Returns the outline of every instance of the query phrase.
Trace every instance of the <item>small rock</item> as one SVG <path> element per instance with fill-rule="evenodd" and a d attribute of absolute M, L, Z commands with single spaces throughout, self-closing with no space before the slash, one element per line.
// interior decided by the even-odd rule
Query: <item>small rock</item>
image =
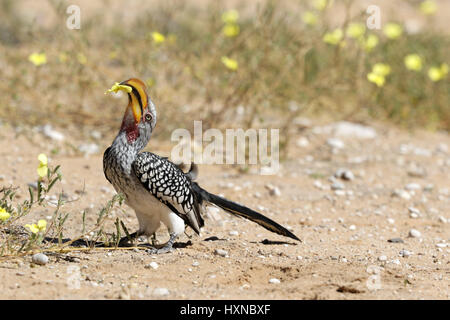
<path fill-rule="evenodd" d="M 388 242 L 393 243 L 404 243 L 403 239 L 399 238 L 391 238 L 393 239 L 389 239 Z"/>
<path fill-rule="evenodd" d="M 421 185 L 417 183 L 410 183 L 405 186 L 405 189 L 409 191 L 414 190 L 419 190 L 421 189 Z"/>
<path fill-rule="evenodd" d="M 345 146 L 344 142 L 339 139 L 335 138 L 330 138 L 327 140 L 327 144 L 332 147 L 337 149 L 341 149 L 345 147 Z"/>
<path fill-rule="evenodd" d="M 447 219 L 443 216 L 439 216 L 438 221 L 441 223 L 445 223 L 443 224 L 447 223 Z"/>
<path fill-rule="evenodd" d="M 298 147 L 302 147 L 303 148 L 308 146 L 309 144 L 309 143 L 308 139 L 304 137 L 300 137 L 297 141 L 296 144 Z"/>
<path fill-rule="evenodd" d="M 155 262 L 154 261 L 150 263 L 144 266 L 144 267 L 148 269 L 150 268 L 155 270 L 158 269 L 159 265 Z"/>
<path fill-rule="evenodd" d="M 278 187 L 274 186 L 270 184 L 268 184 L 264 186 L 269 190 L 269 194 L 273 196 L 281 196 L 281 192 Z"/>
<path fill-rule="evenodd" d="M 229 235 L 232 236 L 238 236 L 239 234 L 239 232 L 234 230 L 233 230 L 229 232 Z"/>
<path fill-rule="evenodd" d="M 35 264 L 42 265 L 46 265 L 48 262 L 49 261 L 48 256 L 42 253 L 37 253 L 32 256 L 32 262 Z"/>
<path fill-rule="evenodd" d="M 153 291 L 153 295 L 156 296 L 166 296 L 170 294 L 169 290 L 166 288 L 155 288 Z"/>
<path fill-rule="evenodd" d="M 192 266 L 197 267 L 199 266 L 199 262 L 195 261 L 192 263 Z"/>
<path fill-rule="evenodd" d="M 228 255 L 228 252 L 225 250 L 220 249 L 216 249 L 215 252 L 215 254 L 220 256 L 225 257 Z"/>
<path fill-rule="evenodd" d="M 447 247 L 447 243 L 439 243 L 435 245 L 437 246 L 435 247 L 442 248 L 446 248 Z"/>
<path fill-rule="evenodd" d="M 351 181 L 355 179 L 354 175 L 351 170 L 343 169 L 341 168 L 336 171 L 334 175 L 336 178 L 340 178 L 341 179 Z"/>
<path fill-rule="evenodd" d="M 349 228 L 349 230 L 353 230 L 351 231 L 356 230 L 356 226 L 354 225 L 350 225 Z"/>
<path fill-rule="evenodd" d="M 408 257 L 413 253 L 407 250 L 401 250 L 399 253 L 400 256 L 403 257 Z"/>
<path fill-rule="evenodd" d="M 335 182 L 331 185 L 331 189 L 334 190 L 341 190 L 345 189 L 345 185 L 342 183 L 337 181 Z"/>
<path fill-rule="evenodd" d="M 269 283 L 274 284 L 279 284 L 281 281 L 279 279 L 275 278 L 271 278 L 269 281 Z"/>
<path fill-rule="evenodd" d="M 419 231 L 415 229 L 411 229 L 409 232 L 409 236 L 412 237 L 417 238 L 421 237 L 421 235 L 420 231 Z"/>
<path fill-rule="evenodd" d="M 65 137 L 64 136 L 63 134 L 53 129 L 51 125 L 47 124 L 42 127 L 42 133 L 47 137 L 53 140 L 59 141 L 63 141 Z"/>
<path fill-rule="evenodd" d="M 379 255 L 378 260 L 382 262 L 387 261 L 387 256 L 383 255 L 381 256 L 380 257 Z"/>
<path fill-rule="evenodd" d="M 397 189 L 396 191 L 395 189 L 392 195 L 394 197 L 398 197 L 406 200 L 410 200 L 411 198 L 411 197 L 410 193 L 402 189 Z"/>

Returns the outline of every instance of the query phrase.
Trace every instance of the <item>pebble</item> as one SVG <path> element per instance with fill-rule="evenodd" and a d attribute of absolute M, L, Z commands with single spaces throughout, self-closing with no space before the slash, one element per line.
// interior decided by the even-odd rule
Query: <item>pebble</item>
<path fill-rule="evenodd" d="M 228 252 L 225 250 L 220 249 L 216 249 L 215 252 L 215 254 L 220 256 L 225 257 L 228 255 Z"/>
<path fill-rule="evenodd" d="M 330 138 L 327 140 L 327 144 L 332 147 L 337 149 L 341 149 L 345 147 L 345 145 L 343 141 L 339 139 L 335 138 Z"/>
<path fill-rule="evenodd" d="M 399 238 L 391 238 L 393 239 L 388 239 L 388 242 L 393 243 L 404 243 L 403 239 Z"/>
<path fill-rule="evenodd" d="M 354 180 L 355 177 L 352 171 L 345 169 L 340 168 L 340 169 L 337 170 L 334 175 L 336 178 L 340 178 L 341 179 L 350 181 Z"/>
<path fill-rule="evenodd" d="M 264 186 L 269 190 L 269 194 L 273 196 L 281 196 L 281 192 L 279 188 L 270 184 L 268 184 Z"/>
<path fill-rule="evenodd" d="M 229 232 L 229 235 L 232 236 L 238 236 L 239 234 L 239 232 L 234 230 L 233 230 Z"/>
<path fill-rule="evenodd" d="M 394 197 L 398 197 L 406 200 L 410 200 L 411 198 L 411 197 L 410 193 L 402 189 L 397 189 L 396 191 L 395 189 L 392 195 Z"/>
<path fill-rule="evenodd" d="M 353 230 L 351 231 L 356 230 L 356 226 L 354 225 L 350 225 L 349 228 L 349 230 Z"/>
<path fill-rule="evenodd" d="M 410 183 L 406 185 L 405 184 L 405 189 L 410 191 L 413 190 L 419 190 L 421 189 L 421 185 L 417 183 Z"/>
<path fill-rule="evenodd" d="M 400 256 L 403 257 L 408 257 L 413 253 L 407 250 L 401 250 L 399 253 Z"/>
<path fill-rule="evenodd" d="M 63 141 L 65 137 L 64 136 L 63 134 L 53 129 L 51 125 L 47 124 L 42 127 L 42 133 L 47 137 L 53 140 L 59 141 Z"/>
<path fill-rule="evenodd" d="M 337 181 L 335 182 L 331 185 L 331 189 L 334 190 L 341 190 L 345 189 L 345 185 L 342 183 Z"/>
<path fill-rule="evenodd" d="M 155 270 L 158 269 L 159 265 L 155 262 L 154 261 L 150 263 L 146 265 L 145 264 L 145 268 L 149 269 L 150 268 Z"/>
<path fill-rule="evenodd" d="M 281 281 L 279 279 L 275 278 L 271 278 L 269 281 L 269 283 L 274 284 L 279 284 Z"/>
<path fill-rule="evenodd" d="M 409 236 L 412 237 L 417 238 L 421 237 L 421 235 L 420 231 L 419 231 L 415 229 L 411 229 L 409 232 Z"/>
<path fill-rule="evenodd" d="M 308 139 L 304 137 L 300 137 L 297 141 L 296 144 L 298 147 L 302 147 L 303 148 L 308 146 L 309 144 L 309 143 Z"/>
<path fill-rule="evenodd" d="M 37 253 L 32 256 L 32 262 L 35 264 L 42 265 L 46 265 L 48 262 L 49 261 L 48 256 L 42 253 Z"/>
<path fill-rule="evenodd" d="M 438 221 L 441 223 L 445 223 L 443 224 L 447 223 L 447 219 L 443 216 L 439 216 Z"/>
<path fill-rule="evenodd" d="M 199 266 L 199 262 L 195 261 L 192 263 L 192 266 L 196 267 Z"/>
<path fill-rule="evenodd" d="M 153 291 L 153 295 L 156 296 L 166 296 L 170 294 L 169 290 L 166 288 L 155 288 Z"/>
<path fill-rule="evenodd" d="M 382 262 L 387 261 L 387 256 L 383 255 L 381 256 L 380 257 L 379 255 L 378 260 Z"/>
<path fill-rule="evenodd" d="M 447 243 L 439 243 L 435 245 L 437 246 L 435 247 L 442 248 L 446 248 L 447 247 Z"/>

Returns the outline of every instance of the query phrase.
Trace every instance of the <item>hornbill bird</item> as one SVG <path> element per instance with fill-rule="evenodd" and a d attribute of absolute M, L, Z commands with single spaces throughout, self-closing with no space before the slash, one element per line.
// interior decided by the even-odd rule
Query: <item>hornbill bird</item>
<path fill-rule="evenodd" d="M 118 193 L 122 193 L 125 197 L 125 203 L 135 211 L 139 224 L 139 230 L 131 235 L 135 237 L 142 235 L 153 236 L 160 226 L 161 222 L 165 224 L 170 234 L 170 239 L 163 247 L 150 249 L 149 253 L 163 253 L 171 251 L 176 238 L 185 231 L 185 225 L 189 225 L 198 235 L 205 222 L 202 217 L 203 204 L 208 203 L 213 204 L 234 215 L 248 219 L 275 233 L 300 241 L 293 233 L 272 220 L 253 210 L 202 189 L 194 180 L 196 175 L 196 166 L 191 166 L 191 171 L 187 173 L 183 172 L 180 167 L 165 158 L 149 152 L 140 152 L 148 144 L 157 121 L 157 116 L 155 106 L 146 91 L 146 86 L 141 80 L 133 78 L 120 83 L 116 83 L 110 91 L 122 90 L 127 92 L 129 101 L 118 133 L 111 146 L 106 149 L 103 158 L 103 166 L 105 177 L 113 186 Z"/>

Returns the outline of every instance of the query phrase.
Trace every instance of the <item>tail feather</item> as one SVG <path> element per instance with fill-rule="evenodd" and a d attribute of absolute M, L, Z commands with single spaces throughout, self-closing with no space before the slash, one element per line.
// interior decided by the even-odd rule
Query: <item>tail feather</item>
<path fill-rule="evenodd" d="M 276 222 L 265 216 L 251 209 L 226 199 L 210 193 L 200 187 L 195 183 L 193 183 L 195 189 L 201 196 L 203 200 L 214 204 L 226 211 L 230 213 L 238 216 L 243 217 L 260 225 L 268 230 L 281 235 L 291 238 L 295 240 L 302 241 L 291 232 Z"/>

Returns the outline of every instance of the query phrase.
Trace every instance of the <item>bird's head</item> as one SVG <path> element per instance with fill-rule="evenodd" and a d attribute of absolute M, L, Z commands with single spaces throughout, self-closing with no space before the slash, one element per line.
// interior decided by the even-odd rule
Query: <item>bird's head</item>
<path fill-rule="evenodd" d="M 142 144 L 142 149 L 148 142 L 152 132 L 156 124 L 156 111 L 155 107 L 147 93 L 145 84 L 141 80 L 134 78 L 116 84 L 107 92 L 114 92 L 123 91 L 127 93 L 129 101 L 126 109 L 124 115 L 120 131 L 121 133 L 125 133 L 128 144 L 133 144 L 137 143 Z"/>

